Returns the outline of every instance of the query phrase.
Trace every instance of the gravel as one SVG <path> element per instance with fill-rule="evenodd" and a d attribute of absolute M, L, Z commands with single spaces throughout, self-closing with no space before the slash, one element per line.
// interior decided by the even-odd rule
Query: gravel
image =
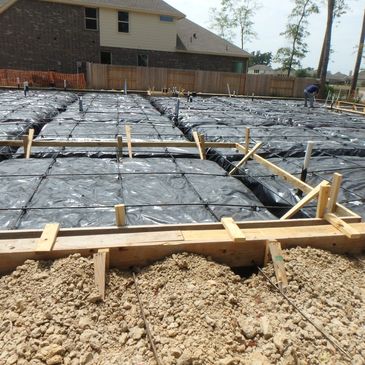
<path fill-rule="evenodd" d="M 352 361 L 348 361 L 278 293 L 270 286 L 260 273 L 245 278 L 238 276 L 228 267 L 197 255 L 177 254 L 138 271 L 137 279 L 146 316 L 160 357 L 164 365 L 313 364 L 365 364 L 365 257 L 350 258 L 308 248 L 296 248 L 284 252 L 289 283 L 287 294 L 315 323 L 321 325 L 327 333 L 335 338 L 343 349 L 350 354 Z M 52 262 L 27 261 L 11 274 L 0 278 L 0 364 L 49 364 L 101 364 L 156 365 L 147 337 L 131 273 L 112 270 L 107 274 L 106 302 L 98 302 L 95 290 L 92 258 L 82 258 L 78 254 Z M 269 263 L 264 272 L 274 279 L 273 268 Z"/>

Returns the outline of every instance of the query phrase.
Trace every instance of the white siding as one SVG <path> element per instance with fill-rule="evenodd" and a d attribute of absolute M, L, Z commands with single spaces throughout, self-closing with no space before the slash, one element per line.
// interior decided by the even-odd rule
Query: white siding
<path fill-rule="evenodd" d="M 177 33 L 176 26 L 176 20 L 173 22 L 162 22 L 158 15 L 138 13 L 129 12 L 129 33 L 122 33 L 118 32 L 118 10 L 102 8 L 99 11 L 100 40 L 101 46 L 108 47 L 115 47 L 152 50 L 169 51 L 176 51 L 176 37 Z"/>

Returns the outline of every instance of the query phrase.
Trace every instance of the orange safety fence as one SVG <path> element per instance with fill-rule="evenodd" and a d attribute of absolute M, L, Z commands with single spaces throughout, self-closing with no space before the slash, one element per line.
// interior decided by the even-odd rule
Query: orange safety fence
<path fill-rule="evenodd" d="M 23 82 L 28 82 L 30 87 L 49 87 L 64 88 L 64 80 L 66 80 L 66 84 L 67 88 L 78 89 L 86 89 L 86 83 L 85 76 L 83 73 L 75 74 L 70 74 L 60 73 L 52 71 L 30 71 L 7 69 L 0 69 L 0 86 L 18 86 L 23 87 Z"/>

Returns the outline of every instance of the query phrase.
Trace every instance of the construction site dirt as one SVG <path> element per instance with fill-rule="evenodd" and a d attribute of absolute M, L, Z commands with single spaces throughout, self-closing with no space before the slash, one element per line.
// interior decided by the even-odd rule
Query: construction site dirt
<path fill-rule="evenodd" d="M 186 97 L 146 97 L 116 93 L 75 93 L 55 91 L 33 91 L 26 97 L 19 91 L 0 91 L 0 276 L 0 364 L 120 364 L 237 365 L 242 364 L 365 364 L 365 289 L 364 268 L 365 229 L 361 219 L 365 217 L 365 129 L 363 116 L 336 112 L 319 103 L 315 109 L 304 108 L 301 102 L 220 97 L 195 97 L 189 102 Z M 243 276 L 240 266 L 251 267 Z"/>

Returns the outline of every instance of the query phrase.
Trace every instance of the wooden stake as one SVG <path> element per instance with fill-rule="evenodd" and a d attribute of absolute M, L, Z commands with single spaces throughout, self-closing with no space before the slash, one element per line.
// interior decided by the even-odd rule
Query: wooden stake
<path fill-rule="evenodd" d="M 121 204 L 122 205 L 116 205 L 115 208 L 116 220 L 116 224 L 118 227 L 122 227 L 125 226 L 126 222 L 125 205 Z"/>
<path fill-rule="evenodd" d="M 249 160 L 261 146 L 263 144 L 262 142 L 258 142 L 251 151 L 249 151 L 241 161 L 229 172 L 229 176 L 230 175 L 234 174 L 237 170 Z"/>
<path fill-rule="evenodd" d="M 33 141 L 34 135 L 34 129 L 29 129 L 29 131 L 28 135 L 23 136 L 23 141 L 24 157 L 27 159 L 29 159 L 31 154 L 31 149 Z"/>
<path fill-rule="evenodd" d="M 46 224 L 46 225 L 39 240 L 36 241 L 36 247 L 35 251 L 38 253 L 43 252 L 47 252 L 52 251 L 54 245 L 56 241 L 60 226 L 58 223 L 52 223 L 50 224 Z"/>
<path fill-rule="evenodd" d="M 285 290 L 286 289 L 288 285 L 288 281 L 285 268 L 282 250 L 280 242 L 279 242 L 275 240 L 273 241 L 267 241 L 266 244 L 266 250 L 267 254 L 272 256 L 271 257 L 273 262 L 275 274 L 277 281 L 277 283 L 281 291 Z"/>
<path fill-rule="evenodd" d="M 245 153 L 246 155 L 249 151 L 250 141 L 250 128 L 246 128 L 245 141 Z"/>
<path fill-rule="evenodd" d="M 237 243 L 246 241 L 246 237 L 244 235 L 241 230 L 233 219 L 234 218 L 222 218 L 221 221 L 225 229 L 234 242 L 238 242 Z"/>
<path fill-rule="evenodd" d="M 125 128 L 126 132 L 126 135 L 128 147 L 129 158 L 133 158 L 132 152 L 132 148 L 131 133 L 131 128 L 130 126 L 126 126 Z"/>
<path fill-rule="evenodd" d="M 203 135 L 198 133 L 199 132 L 194 131 L 193 134 L 194 140 L 198 148 L 200 157 L 203 160 L 207 159 L 206 158 L 205 143 L 205 139 Z"/>
<path fill-rule="evenodd" d="M 122 136 L 118 136 L 117 139 L 117 159 L 119 163 L 122 159 L 123 149 L 123 141 Z"/>
<path fill-rule="evenodd" d="M 93 255 L 95 283 L 99 293 L 100 297 L 104 302 L 105 299 L 105 295 L 106 277 L 106 273 L 109 257 L 109 250 L 99 250 L 98 252 Z"/>
<path fill-rule="evenodd" d="M 325 185 L 320 187 L 319 196 L 318 201 L 316 214 L 316 218 L 323 218 L 328 204 L 328 202 L 331 186 L 329 185 Z"/>
<path fill-rule="evenodd" d="M 312 200 L 316 198 L 319 194 L 320 188 L 323 186 L 329 185 L 327 181 L 324 181 L 318 185 L 309 193 L 302 199 L 291 209 L 283 216 L 279 219 L 282 220 L 288 219 L 293 216 Z"/>
<path fill-rule="evenodd" d="M 355 229 L 334 214 L 332 213 L 328 213 L 324 215 L 324 219 L 328 221 L 331 225 L 347 236 L 348 238 L 353 239 L 360 238 L 361 234 Z"/>
<path fill-rule="evenodd" d="M 341 174 L 335 173 L 333 176 L 332 184 L 330 194 L 330 199 L 328 205 L 328 212 L 333 214 L 336 210 L 336 206 L 340 189 L 343 177 Z"/>

